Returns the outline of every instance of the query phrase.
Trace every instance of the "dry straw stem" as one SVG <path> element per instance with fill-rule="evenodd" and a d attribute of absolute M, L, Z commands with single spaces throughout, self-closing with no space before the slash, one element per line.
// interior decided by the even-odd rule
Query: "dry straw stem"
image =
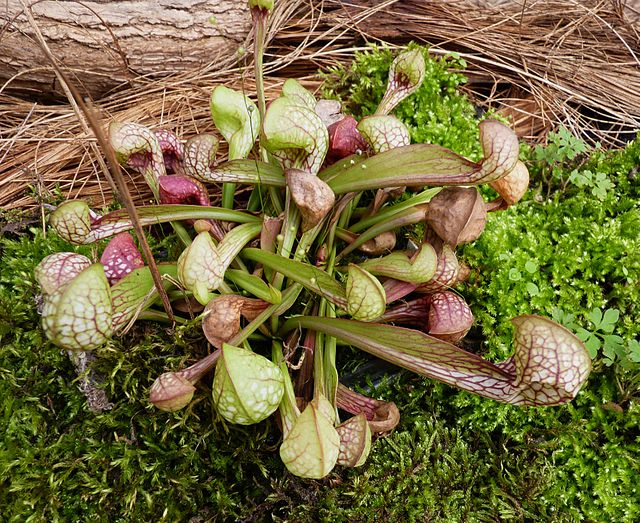
<path fill-rule="evenodd" d="M 285 77 L 296 77 L 313 90 L 320 85 L 316 70 L 350 60 L 368 42 L 387 42 L 393 46 L 413 40 L 429 44 L 434 55 L 458 52 L 468 63 L 468 92 L 480 106 L 497 108 L 512 117 L 520 137 L 540 142 L 548 131 L 562 124 L 583 138 L 615 146 L 640 127 L 640 37 L 637 24 L 628 20 L 629 8 L 619 1 L 536 0 L 496 2 L 493 6 L 470 0 L 446 1 L 404 0 L 293 0 L 278 2 L 269 26 L 269 45 L 265 59 L 267 98 L 276 96 Z M 5 87 L 0 92 L 0 208 L 7 209 L 33 207 L 57 186 L 66 198 L 84 197 L 99 207 L 113 200 L 92 148 L 93 139 L 84 130 L 69 105 L 45 105 L 9 96 Z M 96 102 L 106 123 L 112 119 L 136 121 L 154 128 L 169 128 L 185 138 L 201 132 L 215 132 L 207 107 L 212 87 L 222 83 L 250 94 L 254 92 L 251 64 L 251 34 L 245 54 L 225 63 L 164 79 L 137 78 L 129 87 Z M 138 203 L 150 201 L 151 195 L 140 176 L 131 173 L 129 181 L 133 197 Z M 40 188 L 36 197 L 28 186 Z"/>
<path fill-rule="evenodd" d="M 107 133 L 103 132 L 100 121 L 96 117 L 91 108 L 81 97 L 74 85 L 70 83 L 66 75 L 57 64 L 33 17 L 31 11 L 22 0 L 21 1 L 30 24 L 34 27 L 34 33 L 42 50 L 46 55 L 55 71 L 57 79 L 61 83 L 71 105 L 84 133 L 93 135 L 106 155 L 107 162 L 102 158 L 95 143 L 91 144 L 101 167 L 101 171 L 107 180 L 114 196 L 118 196 L 127 211 L 140 244 L 146 262 L 149 267 L 156 288 L 160 297 L 169 321 L 173 322 L 173 313 L 170 302 L 144 232 L 137 214 L 136 208 L 131 198 L 127 181 L 123 177 L 114 151 L 109 148 Z"/>
<path fill-rule="evenodd" d="M 348 24 L 365 31 L 370 39 L 396 43 L 412 40 L 429 44 L 434 54 L 457 53 L 468 62 L 469 89 L 482 105 L 501 108 L 514 119 L 520 137 L 535 140 L 561 123 L 578 135 L 590 141 L 598 140 L 607 145 L 621 145 L 621 133 L 633 133 L 640 128 L 640 39 L 637 11 L 620 1 L 530 0 L 487 2 L 463 0 L 453 1 L 389 0 L 381 2 L 344 2 L 337 0 L 325 2 L 344 6 L 323 19 L 323 26 Z M 375 16 L 366 16 L 375 9 Z"/>

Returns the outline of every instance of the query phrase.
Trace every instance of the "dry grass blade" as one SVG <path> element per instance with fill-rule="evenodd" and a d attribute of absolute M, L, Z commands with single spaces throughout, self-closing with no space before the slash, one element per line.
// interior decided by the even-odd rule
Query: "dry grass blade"
<path fill-rule="evenodd" d="M 521 137 L 533 141 L 543 140 L 549 130 L 563 125 L 582 138 L 614 147 L 640 129 L 640 37 L 636 26 L 624 16 L 632 12 L 617 0 L 540 0 L 491 2 L 428 0 L 285 0 L 278 2 L 269 26 L 265 84 L 268 98 L 276 95 L 285 77 L 296 77 L 313 90 L 320 84 L 316 71 L 351 59 L 355 51 L 370 42 L 385 41 L 397 46 L 413 40 L 429 43 L 434 54 L 457 52 L 468 62 L 468 92 L 481 105 L 498 109 L 512 118 Z M 110 202 L 110 187 L 96 175 L 95 157 L 90 151 L 94 139 L 82 129 L 70 106 L 34 104 L 0 92 L 0 206 L 7 209 L 32 207 L 37 202 L 27 187 L 41 184 L 48 192 L 57 188 L 67 198 L 84 197 L 99 207 Z M 220 82 L 251 94 L 254 90 L 250 52 L 226 61 L 220 70 L 212 67 L 159 80 L 139 78 L 129 87 L 99 101 L 100 109 L 106 118 L 139 122 L 150 126 L 169 128 L 185 138 L 200 132 L 215 132 L 208 110 L 210 90 Z M 140 176 L 132 174 L 127 183 L 137 204 L 148 201 L 151 195 Z"/>
<path fill-rule="evenodd" d="M 50 61 L 58 79 L 62 85 L 80 124 L 86 133 L 90 128 L 107 158 L 106 164 L 94 143 L 94 149 L 97 153 L 98 160 L 102 165 L 104 174 L 115 193 L 124 205 L 131 220 L 146 261 L 169 321 L 173 322 L 173 311 L 160 274 L 136 211 L 135 206 L 129 193 L 128 186 L 120 171 L 119 165 L 99 121 L 97 116 L 93 113 L 92 108 L 85 103 L 62 69 L 58 66 L 29 9 L 21 0 L 30 23 L 36 35 L 39 44 Z"/>
<path fill-rule="evenodd" d="M 622 2 L 597 0 L 548 0 L 492 2 L 395 0 L 362 25 L 371 38 L 401 43 L 411 39 L 428 43 L 434 53 L 443 54 L 456 52 L 469 63 L 470 88 L 478 100 L 495 107 L 509 107 L 508 112 L 525 120 L 536 118 L 540 122 L 527 124 L 534 132 L 554 127 L 561 123 L 589 141 L 600 141 L 608 145 L 620 145 L 623 139 L 633 135 L 640 127 L 640 38 L 635 24 L 627 19 Z M 352 20 L 369 12 L 375 7 L 367 7 L 373 2 L 343 2 L 339 0 L 327 0 L 327 6 L 335 5 L 338 20 L 347 15 L 339 14 L 343 9 Z"/>

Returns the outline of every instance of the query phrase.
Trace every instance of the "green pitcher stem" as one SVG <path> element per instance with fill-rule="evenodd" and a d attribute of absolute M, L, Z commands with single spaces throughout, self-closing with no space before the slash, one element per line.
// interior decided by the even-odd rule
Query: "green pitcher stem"
<path fill-rule="evenodd" d="M 171 226 L 178 237 L 185 247 L 187 247 L 191 244 L 192 240 L 187 230 L 181 223 L 177 222 L 171 222 Z"/>
<path fill-rule="evenodd" d="M 325 396 L 335 408 L 336 405 L 336 395 L 338 383 L 338 371 L 336 366 L 337 340 L 334 336 L 325 336 L 324 355 L 323 370 L 324 368 L 324 382 Z M 333 303 L 327 302 L 326 316 L 332 318 L 336 318 L 336 308 Z"/>
<path fill-rule="evenodd" d="M 323 365 L 324 361 L 324 349 L 325 335 L 319 331 L 315 331 L 315 345 L 313 355 L 313 370 L 314 388 L 313 397 L 316 398 L 322 396 L 326 397 Z M 327 300 L 321 297 L 316 316 L 322 317 L 325 316 Z"/>
<path fill-rule="evenodd" d="M 233 209 L 234 205 L 235 192 L 236 188 L 236 184 L 231 182 L 227 182 L 223 184 L 222 195 L 222 207 L 229 209 Z"/>
<path fill-rule="evenodd" d="M 348 228 L 352 232 L 357 233 L 362 231 L 377 224 L 385 221 L 396 215 L 400 212 L 411 208 L 417 205 L 428 203 L 442 188 L 437 187 L 427 189 L 419 193 L 404 201 L 388 207 L 381 210 L 372 216 L 367 216 Z"/>
<path fill-rule="evenodd" d="M 361 234 L 354 240 L 352 240 L 353 233 L 340 229 L 336 229 L 336 236 L 343 240 L 352 242 L 337 256 L 336 261 L 340 261 L 345 256 L 365 243 L 383 233 L 402 227 L 419 223 L 425 220 L 425 206 L 415 206 L 398 213 L 390 219 L 379 223 L 371 227 Z"/>
<path fill-rule="evenodd" d="M 338 371 L 336 365 L 337 339 L 333 336 L 325 335 L 323 370 L 324 388 L 326 397 L 335 408 L 336 406 L 336 398 L 338 382 Z M 329 254 L 326 267 L 326 272 L 332 276 L 335 268 L 336 253 L 335 236 L 336 226 L 335 224 L 330 228 L 326 243 Z M 332 318 L 336 318 L 336 306 L 332 303 L 327 301 L 326 310 L 326 316 Z M 352 209 L 356 207 L 357 202 L 353 200 L 344 212 L 347 223 Z"/>
<path fill-rule="evenodd" d="M 273 339 L 272 346 L 272 361 L 280 367 L 282 374 L 284 378 L 285 390 L 283 398 L 279 407 L 279 412 L 282 424 L 283 435 L 286 436 L 291 429 L 297 418 L 301 413 L 297 406 L 293 384 L 291 380 L 288 367 L 284 357 L 282 342 Z"/>
<path fill-rule="evenodd" d="M 336 341 L 335 337 L 316 331 L 315 340 L 313 373 L 314 385 L 314 390 L 313 395 L 315 399 L 321 395 L 328 399 L 335 408 L 335 390 L 337 386 L 337 370 L 335 366 L 336 346 Z M 336 251 L 334 243 L 336 226 L 334 223 L 330 228 L 326 244 L 329 252 L 329 258 L 325 270 L 331 277 L 333 274 Z M 331 317 L 335 317 L 335 305 L 324 298 L 321 298 L 316 316 L 322 317 L 326 316 Z M 345 209 L 344 213 L 348 214 L 348 210 Z M 315 231 L 314 238 L 319 231 Z"/>
<path fill-rule="evenodd" d="M 256 87 L 256 93 L 261 122 L 264 121 L 264 117 L 266 112 L 266 106 L 264 86 L 263 67 L 263 61 L 265 37 L 268 13 L 260 9 L 252 9 L 252 16 L 254 24 L 255 39 L 254 46 L 254 63 Z"/>
<path fill-rule="evenodd" d="M 156 310 L 151 310 L 147 309 L 140 312 L 137 318 L 138 320 L 142 320 L 157 321 L 167 323 L 172 323 L 167 314 L 164 312 Z M 178 316 L 174 316 L 173 321 L 178 324 L 186 324 L 187 320 Z"/>
<path fill-rule="evenodd" d="M 261 120 L 261 127 L 264 121 L 266 110 L 266 104 L 264 84 L 263 63 L 266 30 L 268 17 L 268 12 L 261 9 L 252 9 L 252 16 L 254 24 L 255 41 L 254 44 L 254 63 L 257 103 Z M 278 188 L 274 187 L 269 187 L 269 193 L 276 215 L 283 212 L 281 197 Z M 263 162 L 269 163 L 269 155 L 264 147 L 260 144 L 260 156 Z"/>
<path fill-rule="evenodd" d="M 327 244 L 329 255 L 327 262 L 326 268 L 326 272 L 332 276 L 335 268 L 336 258 L 336 250 L 335 241 L 337 228 L 334 224 L 330 230 L 327 239 Z"/>
<path fill-rule="evenodd" d="M 287 196 L 285 213 L 285 217 L 282 228 L 282 242 L 278 248 L 278 252 L 281 256 L 289 258 L 292 252 L 300 222 L 300 215 L 296 206 L 292 203 L 287 189 Z M 272 285 L 277 290 L 281 290 L 284 279 L 282 273 L 276 272 Z M 272 321 L 272 332 L 277 331 L 278 325 L 278 318 L 274 317 Z"/>

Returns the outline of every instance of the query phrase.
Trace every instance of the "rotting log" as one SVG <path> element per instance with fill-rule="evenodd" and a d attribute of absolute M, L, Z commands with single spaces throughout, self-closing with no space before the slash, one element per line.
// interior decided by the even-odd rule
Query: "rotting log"
<path fill-rule="evenodd" d="M 198 68 L 214 63 L 221 68 L 236 63 L 239 49 L 245 45 L 250 29 L 250 22 L 245 1 L 233 0 L 147 0 L 39 1 L 28 0 L 35 20 L 53 53 L 82 86 L 82 90 L 96 99 L 115 89 L 129 85 L 138 77 L 157 78 Z M 33 36 L 34 31 L 24 13 L 22 0 L 6 0 L 0 8 L 2 23 L 0 31 L 0 85 L 5 84 L 3 91 L 25 98 L 64 97 L 48 62 Z"/>

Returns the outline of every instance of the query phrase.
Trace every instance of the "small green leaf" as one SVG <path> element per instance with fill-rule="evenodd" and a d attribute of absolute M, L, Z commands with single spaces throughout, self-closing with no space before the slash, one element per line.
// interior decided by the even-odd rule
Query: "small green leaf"
<path fill-rule="evenodd" d="M 593 308 L 588 314 L 587 312 L 587 317 L 594 325 L 596 329 L 599 329 L 602 321 L 603 315 L 602 311 L 597 308 Z"/>
<path fill-rule="evenodd" d="M 528 273 L 532 274 L 538 271 L 538 265 L 535 261 L 528 260 L 525 264 L 525 269 Z"/>
<path fill-rule="evenodd" d="M 602 201 L 606 199 L 607 193 L 607 189 L 599 185 L 597 185 L 591 191 L 593 195 L 597 198 Z"/>
<path fill-rule="evenodd" d="M 609 334 L 613 332 L 615 325 L 619 320 L 620 312 L 618 309 L 607 309 L 604 314 L 600 327 L 601 330 Z"/>
<path fill-rule="evenodd" d="M 598 352 L 602 345 L 600 339 L 596 336 L 590 333 L 589 337 L 585 340 L 583 340 L 591 358 L 593 359 L 597 356 Z"/>
<path fill-rule="evenodd" d="M 634 362 L 640 362 L 640 341 L 634 339 L 629 341 L 628 345 L 629 355 L 629 359 Z"/>
<path fill-rule="evenodd" d="M 624 339 L 620 336 L 607 334 L 602 336 L 603 344 L 603 351 L 608 357 L 610 353 L 616 355 L 622 359 L 625 355 L 624 349 L 625 349 Z"/>
<path fill-rule="evenodd" d="M 274 0 L 249 0 L 248 3 L 250 9 L 261 9 L 265 10 L 269 12 L 273 10 L 274 6 Z"/>
<path fill-rule="evenodd" d="M 552 319 L 570 329 L 571 330 L 576 331 L 578 327 L 575 323 L 576 316 L 574 314 L 568 313 L 557 307 L 554 307 L 552 311 Z"/>
<path fill-rule="evenodd" d="M 605 359 L 604 361 L 607 366 L 613 364 L 617 357 L 619 359 L 625 359 L 626 357 L 624 341 L 620 336 L 614 335 L 604 335 L 602 338 L 603 343 L 602 352 Z"/>
<path fill-rule="evenodd" d="M 583 328 L 580 327 L 576 329 L 576 333 L 577 337 L 583 341 L 584 341 L 590 338 L 590 337 L 594 335 L 589 331 Z"/>

